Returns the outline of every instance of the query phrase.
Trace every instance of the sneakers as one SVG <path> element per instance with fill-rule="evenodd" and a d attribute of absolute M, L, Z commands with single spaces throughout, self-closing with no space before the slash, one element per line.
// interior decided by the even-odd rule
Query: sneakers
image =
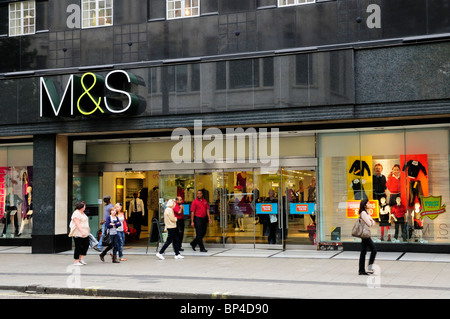
<path fill-rule="evenodd" d="M 163 255 L 158 252 L 156 255 L 156 257 L 160 259 L 160 260 L 164 260 L 165 258 Z"/>
<path fill-rule="evenodd" d="M 164 254 L 160 254 L 159 251 L 156 255 L 156 257 L 160 259 L 160 260 L 164 260 L 166 258 L 162 255 Z M 180 254 L 176 255 L 175 254 L 174 259 L 185 259 L 183 258 L 185 257 Z"/>
<path fill-rule="evenodd" d="M 84 260 L 80 259 L 79 262 L 80 263 L 83 265 L 87 265 L 87 264 Z"/>
<path fill-rule="evenodd" d="M 82 263 L 78 261 L 79 262 L 74 262 L 74 264 L 72 265 L 79 266 L 83 266 L 83 264 Z"/>

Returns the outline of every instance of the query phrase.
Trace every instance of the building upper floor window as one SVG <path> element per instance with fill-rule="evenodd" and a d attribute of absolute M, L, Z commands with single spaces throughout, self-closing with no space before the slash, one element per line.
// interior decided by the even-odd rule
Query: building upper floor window
<path fill-rule="evenodd" d="M 200 0 L 167 0 L 167 18 L 170 19 L 185 18 L 199 16 L 200 12 Z"/>
<path fill-rule="evenodd" d="M 35 34 L 35 12 L 36 14 L 35 5 L 35 0 L 30 1 L 22 1 L 11 3 L 9 5 L 9 36 L 17 36 L 31 34 Z"/>
<path fill-rule="evenodd" d="M 298 5 L 311 3 L 315 3 L 317 1 L 315 0 L 278 0 L 278 6 L 280 7 L 287 6 Z"/>
<path fill-rule="evenodd" d="M 88 28 L 106 26 L 113 25 L 113 0 L 82 0 L 82 28 Z"/>

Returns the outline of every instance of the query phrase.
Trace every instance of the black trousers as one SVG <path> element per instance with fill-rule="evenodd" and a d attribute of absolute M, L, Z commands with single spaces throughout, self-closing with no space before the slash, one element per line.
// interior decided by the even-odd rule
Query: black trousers
<path fill-rule="evenodd" d="M 368 239 L 362 239 L 361 246 L 361 250 L 359 262 L 359 272 L 365 272 L 365 258 L 367 251 L 368 247 L 371 251 L 371 252 L 369 260 L 369 265 L 373 265 L 374 263 L 377 252 L 376 248 L 371 238 L 366 238 Z"/>
<path fill-rule="evenodd" d="M 203 241 L 203 239 L 206 234 L 208 219 L 207 217 L 202 218 L 200 217 L 194 216 L 194 224 L 196 235 L 194 239 L 191 243 L 191 245 L 195 248 L 198 244 L 200 248 L 202 250 L 204 250 L 205 249 Z"/>
<path fill-rule="evenodd" d="M 5 225 L 2 234 L 6 234 L 7 228 L 10 223 L 11 217 L 11 211 L 7 211 L 5 215 Z M 19 230 L 18 218 L 17 217 L 18 213 L 16 210 L 16 212 L 13 216 L 13 221 L 14 231 L 15 235 L 17 235 Z"/>
<path fill-rule="evenodd" d="M 179 248 L 179 249 L 181 248 L 184 236 L 184 230 L 185 226 L 184 219 L 177 219 L 178 238 Z"/>
<path fill-rule="evenodd" d="M 268 244 L 276 244 L 277 240 L 278 223 L 276 222 L 272 223 L 269 223 L 268 228 L 269 226 Z"/>
<path fill-rule="evenodd" d="M 80 258 L 80 255 L 85 256 L 87 253 L 89 246 L 89 237 L 74 237 L 75 248 L 74 251 L 74 259 L 77 260 Z"/>
<path fill-rule="evenodd" d="M 397 222 L 395 222 L 395 231 L 394 238 L 397 239 L 398 239 L 399 232 L 399 228 L 401 230 L 401 234 L 403 241 L 406 241 L 407 236 L 406 231 L 406 229 L 405 218 L 403 217 L 399 218 L 397 218 Z"/>
<path fill-rule="evenodd" d="M 178 230 L 177 228 L 168 228 L 168 236 L 166 241 L 158 253 L 163 254 L 169 245 L 172 244 L 175 252 L 175 255 L 179 255 L 180 254 L 179 249 Z"/>
<path fill-rule="evenodd" d="M 409 186 L 409 207 L 413 207 L 415 202 L 416 196 L 420 202 L 420 197 L 424 196 L 423 195 L 423 191 L 421 183 L 421 181 L 410 181 Z"/>
<path fill-rule="evenodd" d="M 142 216 L 142 212 L 132 212 L 130 217 L 134 228 L 136 229 L 136 239 L 137 241 L 140 237 L 142 221 L 143 220 Z"/>

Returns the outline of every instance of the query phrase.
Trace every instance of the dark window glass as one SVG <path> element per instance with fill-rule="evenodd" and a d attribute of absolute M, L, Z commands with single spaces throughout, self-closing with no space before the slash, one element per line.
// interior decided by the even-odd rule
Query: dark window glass
<path fill-rule="evenodd" d="M 296 85 L 308 85 L 309 81 L 308 82 L 309 76 L 308 77 L 309 71 L 308 73 L 309 68 L 308 64 L 309 58 L 308 60 L 309 55 L 307 54 L 299 54 L 301 55 L 296 55 Z"/>
<path fill-rule="evenodd" d="M 229 61 L 229 69 L 230 89 L 247 88 L 255 86 L 259 86 L 259 65 L 258 60 L 238 60 L 234 61 Z"/>
<path fill-rule="evenodd" d="M 148 19 L 165 19 L 166 15 L 166 0 L 148 0 Z"/>
<path fill-rule="evenodd" d="M 263 83 L 264 87 L 270 87 L 274 86 L 274 60 L 271 56 L 270 58 L 264 58 L 263 61 Z"/>
<path fill-rule="evenodd" d="M 191 91 L 200 91 L 200 64 L 192 64 L 191 67 Z"/>
<path fill-rule="evenodd" d="M 226 81 L 226 62 L 217 62 L 216 65 L 216 89 L 219 90 L 224 90 L 227 88 Z"/>

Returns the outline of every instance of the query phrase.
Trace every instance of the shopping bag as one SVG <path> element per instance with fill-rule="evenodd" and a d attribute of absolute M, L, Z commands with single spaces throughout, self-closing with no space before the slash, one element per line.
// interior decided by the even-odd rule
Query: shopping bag
<path fill-rule="evenodd" d="M 98 242 L 96 238 L 91 234 L 89 234 L 89 244 L 90 248 L 93 248 L 97 246 L 98 244 Z"/>

